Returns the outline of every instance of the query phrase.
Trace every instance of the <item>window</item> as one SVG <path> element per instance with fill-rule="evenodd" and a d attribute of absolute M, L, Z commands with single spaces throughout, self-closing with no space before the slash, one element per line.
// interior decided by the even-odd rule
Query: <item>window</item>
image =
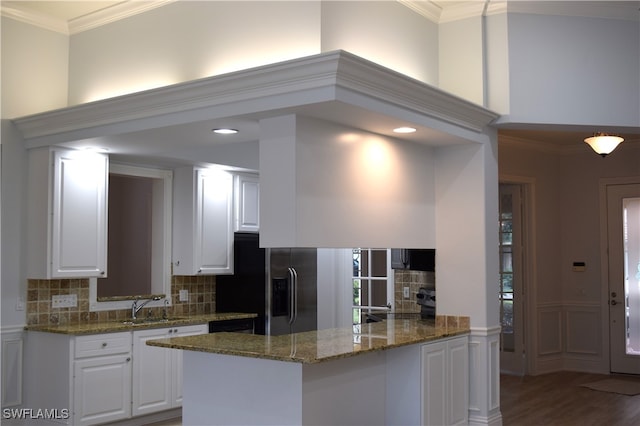
<path fill-rule="evenodd" d="M 374 249 L 356 248 L 352 250 L 353 265 L 352 282 L 353 294 L 352 313 L 354 326 L 365 322 L 367 313 L 387 311 L 391 308 L 393 293 L 393 275 L 390 266 L 390 249 Z"/>
<path fill-rule="evenodd" d="M 164 295 L 170 299 L 171 289 L 171 247 L 172 171 L 111 164 L 109 186 L 108 262 L 106 279 L 91 279 L 89 291 L 90 311 L 125 309 L 129 308 L 135 296 Z M 110 288 L 102 289 L 105 285 Z"/>

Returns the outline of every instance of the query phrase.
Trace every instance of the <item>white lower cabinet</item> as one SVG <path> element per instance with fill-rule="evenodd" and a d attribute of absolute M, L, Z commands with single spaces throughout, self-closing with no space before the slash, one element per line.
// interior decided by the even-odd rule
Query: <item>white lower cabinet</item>
<path fill-rule="evenodd" d="M 77 336 L 62 334 L 30 331 L 27 335 L 25 357 L 25 406 L 34 407 L 68 409 L 69 418 L 57 419 L 59 423 L 71 425 L 90 425 L 107 423 L 180 407 L 182 402 L 182 351 L 148 346 L 145 341 L 152 339 L 208 333 L 208 324 Z"/>
<path fill-rule="evenodd" d="M 168 409 L 180 407 L 182 403 L 182 352 L 180 351 L 145 345 L 148 340 L 208 333 L 208 325 L 187 326 L 133 331 L 133 357 L 134 363 L 133 368 L 132 393 L 132 415 L 135 416 L 147 414 Z"/>
<path fill-rule="evenodd" d="M 423 425 L 462 425 L 468 423 L 469 364 L 468 345 L 467 336 L 423 345 L 421 351 L 421 376 L 422 411 L 421 416 Z"/>

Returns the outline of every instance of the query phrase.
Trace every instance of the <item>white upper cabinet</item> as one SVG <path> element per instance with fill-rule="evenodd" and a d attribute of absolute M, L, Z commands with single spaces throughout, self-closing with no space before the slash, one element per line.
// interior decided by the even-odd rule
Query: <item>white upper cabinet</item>
<path fill-rule="evenodd" d="M 259 232 L 259 176 L 250 174 L 237 174 L 234 176 L 235 206 L 235 221 L 234 230 L 237 232 Z"/>
<path fill-rule="evenodd" d="M 174 275 L 204 275 L 233 274 L 233 178 L 231 174 L 222 170 L 189 167 L 174 170 L 174 184 L 173 271 Z"/>
<path fill-rule="evenodd" d="M 54 148 L 43 148 L 29 151 L 28 224 L 28 278 L 38 278 L 42 279 L 84 277 L 106 277 L 108 155 L 91 152 Z"/>

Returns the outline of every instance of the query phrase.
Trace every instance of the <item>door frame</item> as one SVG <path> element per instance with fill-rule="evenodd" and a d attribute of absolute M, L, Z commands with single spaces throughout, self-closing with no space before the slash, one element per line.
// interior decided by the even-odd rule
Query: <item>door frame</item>
<path fill-rule="evenodd" d="M 499 179 L 499 184 L 509 184 L 520 185 L 522 190 L 521 197 L 523 207 L 522 222 L 522 245 L 523 249 L 522 258 L 522 296 L 524 300 L 522 304 L 523 311 L 522 316 L 523 320 L 522 329 L 524 336 L 524 354 L 525 360 L 523 364 L 524 368 L 523 375 L 536 375 L 537 333 L 537 312 L 535 308 L 537 304 L 536 290 L 537 286 L 537 276 L 536 267 L 537 263 L 536 252 L 536 206 L 535 202 L 536 184 L 536 179 L 532 177 L 500 174 Z"/>
<path fill-rule="evenodd" d="M 608 186 L 632 184 L 640 184 L 640 176 L 632 176 L 628 177 L 604 178 L 599 179 L 600 226 L 600 262 L 601 288 L 601 323 L 602 335 L 601 350 L 603 362 L 609 372 L 611 371 L 610 340 L 609 300 L 609 273 L 608 244 L 608 220 L 607 197 L 607 190 Z"/>

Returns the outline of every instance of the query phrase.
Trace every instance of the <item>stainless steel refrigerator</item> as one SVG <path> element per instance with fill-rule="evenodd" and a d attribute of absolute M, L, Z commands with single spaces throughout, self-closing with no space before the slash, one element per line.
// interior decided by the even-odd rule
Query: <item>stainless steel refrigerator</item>
<path fill-rule="evenodd" d="M 317 249 L 295 248 L 297 249 L 266 249 L 268 264 L 267 272 L 266 317 L 266 326 L 267 334 L 280 335 L 312 330 L 317 328 Z"/>
<path fill-rule="evenodd" d="M 259 235 L 250 233 L 236 233 L 234 240 L 234 274 L 216 276 L 216 312 L 244 312 L 257 313 L 258 317 L 255 323 L 255 333 L 277 335 L 313 330 L 317 329 L 317 249 L 280 249 L 259 249 Z"/>

